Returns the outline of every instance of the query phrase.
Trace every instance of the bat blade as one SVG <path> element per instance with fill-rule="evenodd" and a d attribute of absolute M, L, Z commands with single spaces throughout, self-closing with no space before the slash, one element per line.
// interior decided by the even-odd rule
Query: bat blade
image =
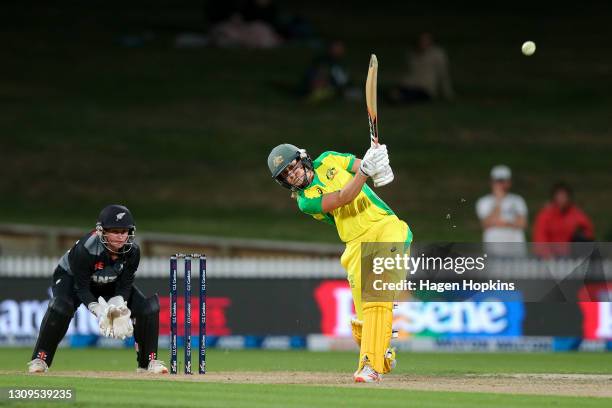
<path fill-rule="evenodd" d="M 378 61 L 376 55 L 372 53 L 370 60 L 367 78 L 365 88 L 367 109 L 369 122 L 370 134 L 370 140 L 372 146 L 378 145 L 377 111 L 377 83 Z"/>

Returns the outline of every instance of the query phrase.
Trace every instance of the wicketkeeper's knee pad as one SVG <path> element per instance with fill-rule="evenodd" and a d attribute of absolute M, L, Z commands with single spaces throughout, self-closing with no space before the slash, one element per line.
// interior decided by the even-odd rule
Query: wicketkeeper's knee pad
<path fill-rule="evenodd" d="M 142 297 L 138 302 L 134 302 L 131 306 L 131 311 L 132 317 L 144 317 L 158 315 L 160 310 L 159 298 L 157 294 L 147 298 Z"/>
<path fill-rule="evenodd" d="M 51 299 L 48 307 L 54 312 L 58 313 L 63 316 L 71 318 L 74 314 L 75 310 L 73 301 L 69 298 L 64 297 L 60 296 L 56 296 Z"/>
<path fill-rule="evenodd" d="M 360 320 L 356 318 L 352 318 L 351 321 L 351 326 L 352 336 L 356 343 L 359 347 L 361 346 L 362 330 L 363 326 L 363 322 Z"/>
<path fill-rule="evenodd" d="M 386 352 L 390 345 L 392 334 L 393 306 L 393 302 L 367 302 L 363 304 L 363 314 L 364 318 L 363 323 L 360 353 L 360 359 L 359 368 L 362 368 L 366 362 L 372 366 L 377 372 L 381 373 L 385 372 L 385 362 Z"/>
<path fill-rule="evenodd" d="M 154 295 L 146 299 L 143 312 L 144 315 L 150 315 L 158 313 L 160 309 L 159 299 L 157 294 Z"/>

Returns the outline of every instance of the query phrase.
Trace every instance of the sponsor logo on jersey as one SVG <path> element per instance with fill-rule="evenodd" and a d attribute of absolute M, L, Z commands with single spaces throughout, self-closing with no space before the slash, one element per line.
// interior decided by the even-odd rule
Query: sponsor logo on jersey
<path fill-rule="evenodd" d="M 104 268 L 104 263 L 101 261 L 99 261 L 94 264 L 94 269 L 95 271 L 99 270 L 103 270 Z"/>
<path fill-rule="evenodd" d="M 106 284 L 114 282 L 117 278 L 117 276 L 116 275 L 110 276 L 100 276 L 96 274 L 92 275 L 91 280 L 98 284 Z"/>
<path fill-rule="evenodd" d="M 335 167 L 327 170 L 326 175 L 326 176 L 328 180 L 332 180 L 338 172 L 336 168 Z"/>

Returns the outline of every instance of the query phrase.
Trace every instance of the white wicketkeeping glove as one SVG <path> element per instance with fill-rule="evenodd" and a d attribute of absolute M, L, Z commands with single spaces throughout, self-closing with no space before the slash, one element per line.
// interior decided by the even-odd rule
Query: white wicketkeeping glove
<path fill-rule="evenodd" d="M 103 297 L 98 297 L 98 302 L 93 302 L 88 305 L 88 309 L 97 317 L 100 331 L 101 335 L 108 337 L 112 335 L 112 318 L 109 312 L 109 306 Z"/>
<path fill-rule="evenodd" d="M 113 316 L 114 317 L 118 316 L 122 313 L 120 312 L 125 312 L 125 310 L 128 310 L 127 305 L 127 303 L 122 296 L 115 296 L 111 298 L 108 300 L 109 311 Z"/>
<path fill-rule="evenodd" d="M 133 326 L 131 318 L 131 312 L 127 306 L 127 302 L 125 302 L 122 296 L 116 296 L 108 300 L 109 314 L 111 315 L 112 327 L 112 337 L 120 339 L 124 339 L 133 335 Z"/>

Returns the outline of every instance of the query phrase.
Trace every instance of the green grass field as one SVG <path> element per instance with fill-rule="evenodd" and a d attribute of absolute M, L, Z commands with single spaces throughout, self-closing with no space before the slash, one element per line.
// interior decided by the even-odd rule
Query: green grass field
<path fill-rule="evenodd" d="M 339 352 L 316 353 L 297 351 L 233 351 L 211 350 L 208 355 L 208 374 L 187 379 L 183 376 L 139 377 L 133 375 L 133 352 L 129 350 L 110 350 L 94 349 L 84 350 L 60 349 L 50 375 L 25 375 L 24 370 L 30 349 L 0 349 L 0 387 L 72 387 L 76 393 L 75 406 L 170 406 L 277 407 L 370 407 L 374 406 L 449 407 L 493 406 L 498 407 L 606 407 L 612 405 L 612 398 L 589 397 L 590 393 L 608 391 L 612 377 L 612 353 L 516 354 L 466 354 L 402 353 L 398 368 L 378 385 L 357 385 L 351 383 L 350 377 L 355 361 L 355 353 Z M 295 373 L 305 377 L 311 374 L 307 382 L 277 381 L 276 376 L 292 377 Z M 448 391 L 449 384 L 460 384 L 466 391 Z M 560 395 L 554 394 L 553 384 L 564 387 Z M 594 374 L 607 376 L 605 381 L 591 379 Z M 583 375 L 587 377 L 563 383 L 575 375 Z M 516 387 L 516 392 L 504 388 L 504 383 Z M 533 383 L 542 381 L 540 393 Z M 544 375 L 558 375 L 547 382 Z M 519 375 L 533 376 L 521 381 Z M 11 402 L 8 406 L 21 406 Z"/>
<path fill-rule="evenodd" d="M 335 230 L 299 214 L 294 201 L 270 179 L 265 159 L 273 145 L 289 141 L 307 148 L 314 156 L 327 149 L 362 154 L 367 146 L 367 121 L 363 102 L 332 101 L 318 105 L 307 104 L 281 90 L 294 86 L 318 50 L 300 42 L 269 51 L 230 49 L 175 49 L 172 44 L 176 32 L 207 29 L 200 2 L 126 2 L 113 6 L 76 2 L 64 8 L 22 3 L 0 6 L 5 45 L 0 72 L 0 131 L 3 140 L 0 155 L 8 176 L 0 178 L 0 221 L 91 227 L 101 206 L 116 200 L 131 206 L 141 231 L 161 231 L 317 241 L 337 241 Z M 443 0 L 434 5 L 393 3 L 393 7 L 351 7 L 315 2 L 282 2 L 282 8 L 308 18 L 322 41 L 339 36 L 347 43 L 347 68 L 358 87 L 364 82 L 370 51 L 379 54 L 381 88 L 393 83 L 403 74 L 403 54 L 418 31 L 431 29 L 447 49 L 458 97 L 456 102 L 407 107 L 379 106 L 381 140 L 388 144 L 397 180 L 380 195 L 410 224 L 418 240 L 479 240 L 480 229 L 474 211 L 475 200 L 488 191 L 488 170 L 501 161 L 515 169 L 515 190 L 527 199 L 531 219 L 546 200 L 551 184 L 563 178 L 575 187 L 577 201 L 595 220 L 597 239 L 612 239 L 610 168 L 612 149 L 609 114 L 612 109 L 612 56 L 604 51 L 612 31 L 605 9 L 560 10 L 558 4 L 541 10 L 544 14 L 511 15 Z M 148 30 L 155 36 L 141 48 L 123 48 L 116 41 L 123 34 L 139 34 Z M 528 37 L 536 41 L 539 50 L 529 59 L 520 54 L 520 44 Z"/>

